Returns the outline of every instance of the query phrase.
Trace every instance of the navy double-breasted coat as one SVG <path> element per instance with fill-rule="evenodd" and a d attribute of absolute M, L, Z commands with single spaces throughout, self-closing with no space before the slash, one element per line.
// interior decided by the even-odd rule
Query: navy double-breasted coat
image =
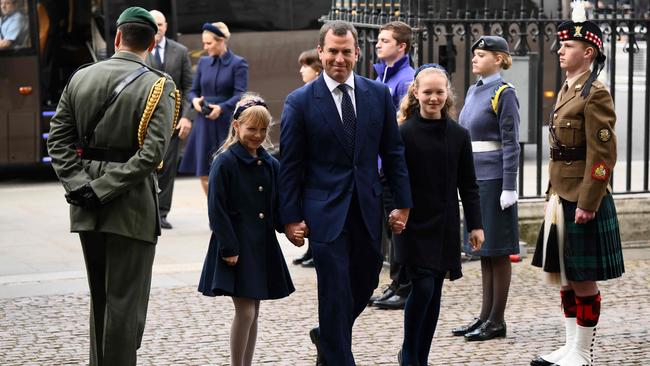
<path fill-rule="evenodd" d="M 199 291 L 208 296 L 225 295 L 257 299 L 275 299 L 288 296 L 294 289 L 275 231 L 283 231 L 278 219 L 278 195 L 277 178 L 279 163 L 262 148 L 257 150 L 258 157 L 253 157 L 239 142 L 224 152 L 218 155 L 212 163 L 209 176 L 208 211 L 212 233 L 199 285 Z M 238 263 L 234 266 L 230 266 L 221 258 L 239 255 Z"/>

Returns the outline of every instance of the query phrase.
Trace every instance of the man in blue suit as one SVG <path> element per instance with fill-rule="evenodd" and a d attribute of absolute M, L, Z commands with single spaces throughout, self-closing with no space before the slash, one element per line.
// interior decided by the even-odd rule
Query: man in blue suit
<path fill-rule="evenodd" d="M 317 49 L 325 72 L 316 80 L 292 92 L 286 99 L 281 123 L 280 214 L 288 238 L 296 245 L 302 245 L 302 241 L 293 234 L 298 231 L 309 233 L 318 280 L 319 314 L 320 328 L 311 329 L 310 336 L 319 351 L 317 365 L 355 365 L 351 349 L 352 328 L 355 320 L 363 310 L 377 285 L 382 263 L 380 244 L 382 225 L 381 186 L 377 166 L 377 156 L 381 157 L 397 208 L 390 213 L 389 222 L 393 231 L 399 233 L 404 229 L 412 203 L 403 145 L 399 136 L 394 107 L 389 90 L 385 85 L 354 74 L 353 69 L 360 53 L 356 30 L 349 22 L 336 21 L 323 24 Z"/>

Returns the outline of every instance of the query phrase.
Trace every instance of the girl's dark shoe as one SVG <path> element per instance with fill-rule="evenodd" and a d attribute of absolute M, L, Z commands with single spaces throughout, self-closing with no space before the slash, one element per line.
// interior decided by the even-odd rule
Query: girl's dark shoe
<path fill-rule="evenodd" d="M 500 323 L 492 322 L 494 321 L 487 320 L 482 326 L 472 332 L 465 334 L 465 339 L 468 341 L 483 341 L 488 340 L 499 337 L 506 337 L 506 325 L 505 321 Z"/>
<path fill-rule="evenodd" d="M 478 318 L 474 318 L 474 320 L 468 324 L 460 327 L 454 328 L 452 330 L 452 334 L 455 336 L 462 336 L 479 328 L 483 323 L 483 321 Z"/>

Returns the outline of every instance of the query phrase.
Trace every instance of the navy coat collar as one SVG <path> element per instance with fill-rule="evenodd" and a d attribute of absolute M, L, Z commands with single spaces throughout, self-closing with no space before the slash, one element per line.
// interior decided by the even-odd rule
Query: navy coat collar
<path fill-rule="evenodd" d="M 251 165 L 256 164 L 258 160 L 262 160 L 271 166 L 273 157 L 262 147 L 257 149 L 257 153 L 258 157 L 253 157 L 243 145 L 239 142 L 237 142 L 228 149 L 241 161 L 245 164 Z"/>
<path fill-rule="evenodd" d="M 220 60 L 221 65 L 225 66 L 229 65 L 233 58 L 233 53 L 229 50 L 231 49 L 227 49 L 225 53 L 222 55 L 218 57 L 212 57 L 211 65 L 213 65 L 218 61 L 216 60 Z"/>

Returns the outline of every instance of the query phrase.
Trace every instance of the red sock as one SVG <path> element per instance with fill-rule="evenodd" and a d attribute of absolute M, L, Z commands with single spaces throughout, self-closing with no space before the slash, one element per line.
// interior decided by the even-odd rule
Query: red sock
<path fill-rule="evenodd" d="M 589 296 L 584 297 L 576 296 L 577 314 L 577 324 L 584 327 L 593 327 L 597 325 L 599 319 L 600 311 L 601 297 L 600 292 L 595 295 Z"/>
<path fill-rule="evenodd" d="M 561 296 L 561 300 L 562 306 L 564 313 L 565 318 L 575 318 L 576 316 L 577 310 L 575 292 L 572 290 L 561 291 L 560 292 Z"/>

